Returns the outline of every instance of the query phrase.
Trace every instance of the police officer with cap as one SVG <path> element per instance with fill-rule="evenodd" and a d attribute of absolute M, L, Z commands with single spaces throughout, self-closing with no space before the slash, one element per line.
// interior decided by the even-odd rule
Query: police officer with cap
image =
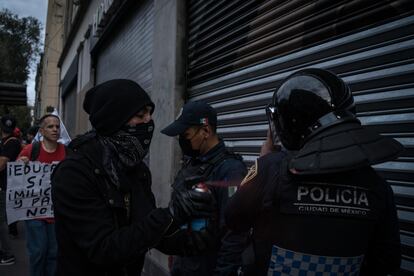
<path fill-rule="evenodd" d="M 90 90 L 86 94 L 83 106 L 94 129 L 75 139 L 69 145 L 69 156 L 56 167 L 52 179 L 52 194 L 56 224 L 56 233 L 58 244 L 57 275 L 83 276 L 100 275 L 141 275 L 145 254 L 150 248 L 159 246 L 165 237 L 172 236 L 183 222 L 194 216 L 209 216 L 212 211 L 212 195 L 191 191 L 184 191 L 174 194 L 168 208 L 156 208 L 154 195 L 151 190 L 151 173 L 143 160 L 149 149 L 154 127 L 151 115 L 154 111 L 154 104 L 144 90 L 136 83 L 130 80 L 118 79 L 100 84 Z"/>
<path fill-rule="evenodd" d="M 271 127 L 275 129 L 282 144 L 287 150 L 265 154 L 258 159 L 229 203 L 225 219 L 231 229 L 242 230 L 253 228 L 251 244 L 244 253 L 244 275 L 384 275 L 398 273 L 401 257 L 398 222 L 392 189 L 370 166 L 394 159 L 401 153 L 402 147 L 397 141 L 379 135 L 363 127 L 356 117 L 353 97 L 347 84 L 334 74 L 322 69 L 305 69 L 288 76 L 274 94 L 272 105 L 268 107 Z M 265 148 L 273 143 L 266 143 Z M 269 152 L 262 148 L 262 153 Z"/>
<path fill-rule="evenodd" d="M 224 222 L 224 210 L 229 198 L 240 183 L 247 171 L 241 157 L 228 151 L 216 132 L 217 124 L 217 115 L 215 109 L 203 101 L 195 101 L 185 104 L 180 115 L 175 121 L 165 128 L 161 132 L 169 136 L 178 136 L 181 149 L 184 156 L 184 165 L 178 173 L 172 186 L 174 193 L 191 189 L 198 182 L 206 183 L 205 189 L 214 196 L 215 202 L 216 215 L 202 221 L 198 220 L 187 221 L 186 225 L 181 228 L 180 235 L 186 237 L 185 242 L 195 243 L 195 252 L 182 252 L 174 258 L 172 275 L 198 275 L 235 275 L 241 265 L 240 255 L 245 246 L 247 237 L 246 233 L 234 233 L 228 230 Z M 200 256 L 186 256 L 190 254 L 197 254 Z"/>

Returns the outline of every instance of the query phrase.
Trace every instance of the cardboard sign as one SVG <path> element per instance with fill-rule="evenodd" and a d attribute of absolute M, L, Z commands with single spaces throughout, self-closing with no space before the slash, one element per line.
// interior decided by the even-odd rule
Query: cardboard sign
<path fill-rule="evenodd" d="M 7 162 L 7 183 L 6 200 L 7 220 L 9 224 L 19 220 L 27 220 L 37 218 L 53 217 L 53 207 L 51 195 L 50 175 L 59 162 L 55 162 L 51 164 L 42 163 L 37 161 L 35 162 L 29 162 L 26 164 L 22 162 Z"/>

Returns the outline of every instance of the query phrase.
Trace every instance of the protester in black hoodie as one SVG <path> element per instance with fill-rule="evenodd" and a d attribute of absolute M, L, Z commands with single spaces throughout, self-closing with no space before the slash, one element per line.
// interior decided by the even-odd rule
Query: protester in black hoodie
<path fill-rule="evenodd" d="M 143 159 L 148 152 L 154 126 L 151 116 L 155 106 L 144 90 L 135 82 L 128 80 L 112 80 L 99 85 L 87 92 L 83 106 L 89 117 L 94 130 L 74 139 L 69 146 L 69 156 L 59 164 L 52 177 L 52 191 L 58 246 L 57 275 L 85 276 L 98 275 L 141 275 L 145 254 L 149 249 L 161 245 L 163 240 L 174 235 L 179 226 L 194 216 L 209 216 L 212 211 L 211 194 L 194 191 L 184 191 L 174 194 L 168 208 L 156 208 L 154 196 L 151 190 L 151 174 Z"/>

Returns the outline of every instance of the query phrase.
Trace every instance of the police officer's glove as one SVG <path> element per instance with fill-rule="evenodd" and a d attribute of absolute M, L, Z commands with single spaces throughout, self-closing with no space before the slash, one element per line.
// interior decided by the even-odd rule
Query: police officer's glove
<path fill-rule="evenodd" d="M 214 199 L 211 193 L 205 192 L 201 192 L 193 190 L 185 190 L 181 191 L 175 191 L 169 204 L 169 211 L 174 220 L 176 224 L 181 225 L 189 221 L 193 218 L 211 217 L 214 211 L 215 204 L 214 203 Z"/>

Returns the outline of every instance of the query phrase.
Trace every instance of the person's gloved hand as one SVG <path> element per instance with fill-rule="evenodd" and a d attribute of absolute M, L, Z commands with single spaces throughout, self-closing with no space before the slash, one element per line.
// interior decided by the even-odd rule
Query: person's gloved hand
<path fill-rule="evenodd" d="M 211 217 L 212 213 L 213 213 L 215 208 L 214 199 L 210 192 L 201 192 L 193 190 L 184 190 L 180 191 L 175 191 L 173 194 L 168 208 L 172 217 L 179 226 L 189 221 L 193 218 L 207 217 Z"/>
<path fill-rule="evenodd" d="M 204 228 L 199 231 L 194 231 L 187 233 L 188 237 L 186 242 L 185 251 L 185 256 L 192 256 L 203 255 L 209 252 L 213 252 L 217 250 L 218 236 L 213 233 L 209 228 Z"/>

